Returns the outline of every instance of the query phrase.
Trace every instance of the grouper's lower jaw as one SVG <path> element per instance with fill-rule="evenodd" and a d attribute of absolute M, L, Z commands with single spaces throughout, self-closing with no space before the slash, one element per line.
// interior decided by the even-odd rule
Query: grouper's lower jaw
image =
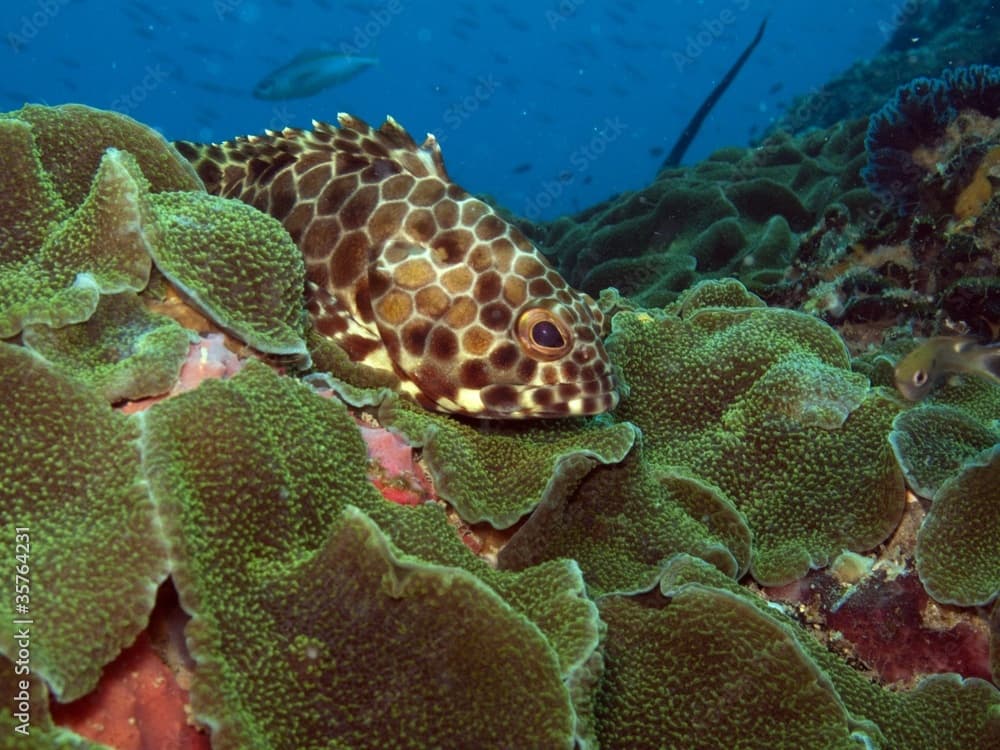
<path fill-rule="evenodd" d="M 429 409 L 478 419 L 501 420 L 560 418 L 596 415 L 613 409 L 618 405 L 620 394 L 612 377 L 578 384 L 563 383 L 551 386 L 515 386 L 502 384 L 492 385 L 478 390 L 460 389 L 455 399 L 441 399 L 436 402 L 428 402 L 422 394 L 414 394 L 415 400 Z"/>

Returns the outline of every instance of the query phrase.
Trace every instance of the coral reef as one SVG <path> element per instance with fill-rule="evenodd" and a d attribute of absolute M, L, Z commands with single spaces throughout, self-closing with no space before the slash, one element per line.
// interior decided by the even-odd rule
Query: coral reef
<path fill-rule="evenodd" d="M 727 748 L 752 725 L 753 747 L 864 748 L 864 740 L 852 732 L 861 725 L 852 719 L 820 668 L 801 649 L 791 634 L 736 593 L 689 583 L 669 599 L 612 596 L 600 601 L 601 618 L 609 625 L 606 646 L 607 671 L 597 698 L 597 719 L 601 743 L 611 747 L 678 747 Z"/>
<path fill-rule="evenodd" d="M 942 403 L 936 402 L 915 407 L 896 416 L 889 439 L 896 457 L 913 492 L 925 498 L 932 498 L 946 480 L 956 474 L 967 461 L 982 451 L 1000 442 L 1000 428 L 990 424 L 991 420 L 978 419 L 966 410 Z M 970 381 L 960 387 L 966 390 L 975 390 L 992 395 L 998 390 L 987 384 Z"/>
<path fill-rule="evenodd" d="M 191 699 L 197 711 L 219 729 L 215 740 L 222 748 L 256 742 L 279 747 L 293 716 L 264 722 L 279 692 L 288 711 L 298 711 L 296 741 L 336 736 L 353 745 L 362 726 L 374 726 L 385 708 L 379 700 L 352 708 L 339 703 L 352 672 L 386 697 L 401 688 L 370 683 L 371 672 L 324 665 L 371 662 L 380 647 L 454 662 L 455 678 L 486 684 L 485 666 L 463 661 L 465 638 L 479 642 L 515 628 L 510 644 L 528 640 L 530 629 L 541 653 L 531 658 L 539 669 L 546 662 L 549 684 L 562 716 L 564 743 L 571 740 L 573 714 L 561 681 L 596 645 L 597 626 L 589 603 L 572 593 L 582 591 L 582 581 L 560 562 L 526 576 L 494 573 L 470 556 L 437 508 L 408 509 L 385 503 L 365 477 L 364 443 L 345 408 L 259 366 L 249 366 L 229 381 L 206 383 L 196 390 L 156 405 L 145 415 L 145 462 L 154 497 L 168 520 L 175 579 L 185 608 L 194 615 L 187 635 L 199 669 Z M 454 618 L 486 630 L 441 636 L 443 621 L 460 603 L 433 605 L 421 616 L 440 620 L 410 623 L 410 635 L 402 641 L 398 614 L 377 613 L 379 597 L 394 599 L 427 596 L 441 586 L 483 591 L 485 612 Z M 393 709 L 417 746 L 458 746 L 457 738 L 446 733 L 465 729 L 430 721 L 436 686 L 405 679 L 402 652 L 379 672 L 406 687 Z M 387 573 L 374 573 L 374 585 L 358 589 L 365 562 L 336 544 L 338 519 L 350 503 L 367 511 L 386 532 L 377 531 L 359 509 L 343 524 L 371 541 L 343 538 L 343 545 L 383 548 L 381 564 L 399 569 L 399 592 L 378 583 Z M 533 711 L 523 713 L 517 729 L 500 709 L 483 709 L 530 737 L 549 719 Z M 476 700 L 523 701 L 527 695 L 498 690 L 491 700 L 486 692 Z M 328 651 L 333 643 L 347 644 L 349 630 L 363 635 L 350 650 Z M 270 677 L 263 681 L 248 672 L 248 665 L 267 663 Z M 347 612 L 369 610 L 372 620 L 350 624 Z M 406 554 L 416 548 L 425 562 L 393 552 L 383 532 Z M 295 701 L 304 679 L 310 679 L 308 705 Z M 544 593 L 567 585 L 565 606 Z M 216 450 L 206 455 L 196 448 L 208 436 Z M 504 599 L 505 623 L 493 609 Z M 412 665 L 414 677 L 429 668 L 418 663 Z M 279 594 L 267 582 L 283 580 Z M 461 648 L 450 656 L 440 648 Z M 331 618 L 329 605 L 342 614 Z"/>
<path fill-rule="evenodd" d="M 612 732 L 608 744 L 619 747 L 635 744 L 624 731 L 634 730 L 640 736 L 682 736 L 676 746 L 731 747 L 735 737 L 768 738 L 757 746 L 800 747 L 799 732 L 819 738 L 813 746 L 908 748 L 914 750 L 993 745 L 1000 740 L 1000 717 L 996 713 L 996 689 L 981 679 L 960 679 L 951 674 L 932 676 L 909 691 L 888 691 L 855 670 L 777 607 L 757 597 L 700 560 L 678 554 L 665 568 L 658 592 L 636 597 L 609 596 L 599 601 L 603 618 L 609 620 L 607 677 L 597 696 L 599 732 Z M 784 683 L 781 695 L 810 702 L 810 708 L 789 713 L 788 720 L 797 730 L 774 737 L 768 717 L 782 710 L 770 688 Z M 626 655 L 619 668 L 611 654 L 627 643 L 638 649 L 664 641 L 674 648 L 642 660 Z M 717 726 L 731 722 L 747 704 L 761 707 L 727 731 L 718 731 Z M 754 651 L 767 653 L 768 678 L 762 680 Z M 713 613 L 716 607 L 729 626 L 716 632 Z M 644 711 L 642 727 L 622 722 L 620 717 L 637 716 Z M 677 711 L 661 711 L 658 706 L 664 700 L 676 701 Z M 679 601 L 686 611 L 683 617 L 670 611 Z M 688 630 L 689 622 L 714 624 Z M 702 690 L 690 690 L 690 684 L 706 684 Z M 702 647 L 709 632 L 713 647 Z M 665 691 L 664 683 L 677 687 Z M 756 729 L 744 735 L 748 725 Z"/>
<path fill-rule="evenodd" d="M 547 228 L 565 273 L 594 290 L 621 279 L 633 298 L 605 290 L 598 303 L 612 324 L 606 352 L 623 383 L 623 400 L 610 415 L 539 423 L 484 422 L 424 411 L 398 396 L 399 378 L 350 361 L 342 350 L 302 328 L 302 261 L 280 226 L 252 208 L 207 195 L 163 139 L 127 118 L 84 108 L 28 108 L 0 119 L 10 166 L 0 210 L 0 379 L 0 529 L 31 529 L 31 676 L 14 673 L 20 648 L 9 632 L 0 634 L 0 688 L 30 706 L 33 747 L 128 747 L 168 736 L 191 747 L 724 747 L 955 748 L 1000 746 L 1000 691 L 996 687 L 1000 579 L 996 384 L 952 377 L 916 406 L 891 390 L 893 363 L 913 345 L 912 335 L 948 323 L 983 331 L 1000 319 L 978 302 L 993 289 L 997 248 L 989 153 L 961 169 L 966 181 L 949 205 L 920 200 L 912 216 L 882 210 L 862 181 L 864 122 L 796 138 L 777 134 L 757 152 L 724 151 L 696 168 L 668 171 L 649 188 Z M 0 578 L 0 615 L 13 619 L 13 579 Z M 14 732 L 16 714 L 2 713 L 0 731 Z M 965 308 L 934 309 L 964 293 Z M 311 357 L 312 371 L 280 370 Z M 862 301 L 877 323 L 861 325 Z"/>
<path fill-rule="evenodd" d="M 94 312 L 87 321 L 58 328 L 41 325 L 30 325 L 21 333 L 24 345 L 52 363 L 58 371 L 78 378 L 97 391 L 109 402 L 138 399 L 167 392 L 177 379 L 193 335 L 169 317 L 150 312 L 137 295 L 124 293 L 101 297 Z"/>
<path fill-rule="evenodd" d="M 148 282 L 151 267 L 147 239 L 140 227 L 153 220 L 147 201 L 141 200 L 140 174 L 134 160 L 126 153 L 111 149 L 102 158 L 91 190 L 75 211 L 71 211 L 53 189 L 51 178 L 42 169 L 30 126 L 18 120 L 0 119 L 0 140 L 10 162 L 3 174 L 2 192 L 5 197 L 0 212 L 5 230 L 0 269 L 0 338 L 9 338 L 20 332 L 24 325 L 36 323 L 57 327 L 86 320 L 95 311 L 100 294 L 142 290 Z"/>
<path fill-rule="evenodd" d="M 610 426 L 564 420 L 557 423 L 539 425 L 528 432 L 521 426 L 500 424 L 483 431 L 455 420 L 445 420 L 395 398 L 380 410 L 379 421 L 405 436 L 410 444 L 421 447 L 439 497 L 450 502 L 462 519 L 468 523 L 487 522 L 495 528 L 506 529 L 541 503 L 559 503 L 596 464 L 614 464 L 620 462 L 631 449 L 636 436 L 636 429 L 626 422 Z"/>
<path fill-rule="evenodd" d="M 769 308 L 735 282 L 701 282 L 658 318 L 646 312 L 616 314 L 608 346 L 631 392 L 615 415 L 635 423 L 643 433 L 641 461 L 595 470 L 571 499 L 549 517 L 534 515 L 502 551 L 499 562 L 516 567 L 563 554 L 579 559 L 591 584 L 601 590 L 639 590 L 667 556 L 680 551 L 701 555 L 690 539 L 679 545 L 679 525 L 669 531 L 672 541 L 662 547 L 649 539 L 665 507 L 679 504 L 655 485 L 680 470 L 712 486 L 721 506 L 743 518 L 754 536 L 749 570 L 760 583 L 781 584 L 804 575 L 810 567 L 824 566 L 844 548 L 867 549 L 884 539 L 900 519 L 904 500 L 902 479 L 884 437 L 899 408 L 882 390 L 870 390 L 864 378 L 850 371 L 848 354 L 834 331 L 814 318 L 797 312 Z M 606 545 L 645 563 L 645 577 L 624 576 L 621 566 L 609 567 Z M 614 474 L 620 503 L 631 495 L 629 513 L 607 514 L 608 486 L 600 487 L 605 474 Z M 707 517 L 702 509 L 687 522 Z M 741 576 L 745 566 L 726 571 Z"/>
<path fill-rule="evenodd" d="M 237 202 L 206 195 L 190 166 L 158 134 L 122 115 L 71 105 L 55 108 L 30 106 L 0 118 L 0 140 L 9 161 L 3 177 L 0 223 L 4 228 L 0 270 L 0 338 L 13 338 L 27 325 L 38 324 L 58 328 L 90 319 L 101 295 L 144 291 L 154 266 L 214 322 L 259 350 L 305 362 L 308 358 L 302 336 L 304 265 L 300 254 L 278 222 Z"/>
<path fill-rule="evenodd" d="M 74 700 L 94 688 L 103 666 L 140 633 L 152 604 L 156 588 L 167 575 L 166 551 L 157 534 L 155 510 L 140 481 L 137 424 L 114 412 L 94 390 L 55 373 L 38 357 L 25 349 L 0 342 L 0 379 L 4 384 L 4 406 L 0 413 L 0 528 L 13 540 L 17 526 L 30 529 L 30 579 L 32 620 L 31 661 L 33 672 L 42 677 L 59 700 Z M 4 584 L 0 611 L 9 622 L 14 619 L 13 578 Z M 11 628 L 0 634 L 0 647 L 5 654 L 17 653 Z"/>
<path fill-rule="evenodd" d="M 226 330 L 259 351 L 307 360 L 306 346 L 301 334 L 304 326 L 303 292 L 305 269 L 301 254 L 279 223 L 246 204 L 197 192 L 173 192 L 153 196 L 163 237 L 150 251 L 156 266 L 188 300 Z"/>
<path fill-rule="evenodd" d="M 524 226 L 569 280 L 593 294 L 610 285 L 645 307 L 661 306 L 700 279 L 736 277 L 769 304 L 803 310 L 834 324 L 854 353 L 881 342 L 887 329 L 900 328 L 909 334 L 966 333 L 989 339 L 1000 332 L 1000 235 L 996 232 L 1000 202 L 992 200 L 997 158 L 992 68 L 976 67 L 949 72 L 920 97 L 887 103 L 884 111 L 871 120 L 848 121 L 793 137 L 777 131 L 753 149 L 722 149 L 697 166 L 662 172 L 650 186 L 541 227 Z M 921 208 L 911 216 L 899 217 L 866 187 L 863 171 L 897 204 Z M 866 131 L 871 155 L 865 152 Z M 927 113 L 921 104 L 935 104 Z M 922 92 L 927 82 L 914 84 Z"/>
<path fill-rule="evenodd" d="M 939 601 L 967 606 L 988 604 L 1000 593 L 1000 507 L 997 502 L 997 489 L 1000 484 L 1000 440 L 994 445 L 966 462 L 958 473 L 943 483 L 934 495 L 932 506 L 917 538 L 916 561 L 921 580 L 930 595 Z"/>
<path fill-rule="evenodd" d="M 605 287 L 612 286 L 650 308 L 668 303 L 697 279 L 736 276 L 752 291 L 761 292 L 782 279 L 799 243 L 797 237 L 831 214 L 858 222 L 877 203 L 861 181 L 863 123 L 853 122 L 794 140 L 785 134 L 776 134 L 754 150 L 723 149 L 693 167 L 663 170 L 650 186 L 594 207 L 574 217 L 565 217 L 529 231 L 569 281 L 595 296 Z"/>
<path fill-rule="evenodd" d="M 938 78 L 918 78 L 900 87 L 883 107 L 871 116 L 865 144 L 868 160 L 862 174 L 868 186 L 885 203 L 904 213 L 952 210 L 959 219 L 977 215 L 993 193 L 987 176 L 1000 154 L 993 150 L 1000 135 L 1000 68 L 979 65 L 966 68 L 949 68 Z"/>
<path fill-rule="evenodd" d="M 4 114 L 2 118 L 27 123 L 37 146 L 38 156 L 45 173 L 51 176 L 53 188 L 68 208 L 74 209 L 83 203 L 92 188 L 92 177 L 109 148 L 125 149 L 132 155 L 153 193 L 176 191 L 203 191 L 202 183 L 189 163 L 156 131 L 124 115 L 77 104 L 66 104 L 55 107 L 30 104 L 19 110 Z"/>

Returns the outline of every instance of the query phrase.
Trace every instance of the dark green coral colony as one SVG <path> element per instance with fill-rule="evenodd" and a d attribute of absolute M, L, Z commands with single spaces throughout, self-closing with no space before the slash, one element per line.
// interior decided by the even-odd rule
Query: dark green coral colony
<path fill-rule="evenodd" d="M 90 320 L 102 295 L 142 292 L 147 287 L 153 265 L 218 325 L 261 352 L 307 360 L 301 328 L 304 268 L 300 253 L 277 221 L 240 203 L 207 195 L 189 164 L 154 131 L 122 115 L 74 105 L 53 108 L 31 106 L 0 117 L 0 143 L 7 159 L 0 186 L 0 221 L 5 229 L 0 254 L 0 339 L 13 337 L 32 324 L 59 328 Z M 98 332 L 66 334 L 87 337 Z"/>
<path fill-rule="evenodd" d="M 1000 502 L 1000 442 L 967 461 L 959 471 L 940 486 L 934 496 L 930 512 L 917 537 L 916 558 L 920 577 L 929 593 L 938 601 L 968 606 L 989 604 L 1000 592 Z"/>
<path fill-rule="evenodd" d="M 200 670 L 191 696 L 196 712 L 214 728 L 216 747 L 317 747 L 333 739 L 346 746 L 465 747 L 471 731 L 485 746 L 498 746 L 514 735 L 535 747 L 572 747 L 577 720 L 566 680 L 597 647 L 596 612 L 561 565 L 550 565 L 541 576 L 498 575 L 466 552 L 436 507 L 413 511 L 387 505 L 365 478 L 365 446 L 345 407 L 261 366 L 252 366 L 229 382 L 212 382 L 154 407 L 143 420 L 145 462 L 152 490 L 167 522 L 175 577 L 184 606 L 193 616 L 188 638 Z M 564 595 L 549 597 L 569 583 Z"/>
<path fill-rule="evenodd" d="M 666 563 L 658 592 L 636 596 L 609 595 L 598 600 L 601 613 L 608 626 L 605 648 L 607 667 L 595 699 L 598 734 L 604 747 L 739 748 L 905 748 L 909 750 L 938 750 L 996 746 L 1000 739 L 1000 702 L 995 688 L 983 680 L 936 674 L 909 691 L 883 690 L 820 643 L 790 616 L 756 596 L 701 560 L 680 554 Z"/>
<path fill-rule="evenodd" d="M 33 668 L 60 700 L 69 701 L 87 694 L 96 684 L 102 668 L 144 628 L 158 586 L 168 574 L 166 551 L 159 533 L 156 513 L 142 480 L 137 423 L 112 410 L 95 390 L 53 372 L 43 360 L 25 349 L 0 342 L 0 381 L 5 389 L 0 414 L 0 525 L 5 539 L 14 540 L 17 527 L 29 529 Z M 7 623 L 14 619 L 13 575 L 3 581 L 0 609 Z M 0 633 L 0 649 L 9 656 L 17 652 L 10 627 Z"/>
<path fill-rule="evenodd" d="M 500 564 L 518 567 L 561 554 L 579 558 L 590 583 L 601 591 L 647 589 L 664 559 L 683 550 L 712 561 L 727 574 L 738 577 L 748 569 L 759 582 L 771 585 L 794 581 L 813 567 L 823 567 L 844 549 L 867 549 L 883 540 L 897 524 L 903 508 L 905 486 L 885 438 L 898 407 L 889 394 L 868 387 L 866 379 L 852 372 L 845 347 L 833 330 L 816 319 L 797 312 L 769 308 L 734 282 L 703 282 L 665 311 L 622 312 L 615 316 L 608 348 L 629 387 L 629 396 L 615 413 L 641 429 L 641 453 L 621 465 L 592 471 L 569 502 L 532 518 L 501 553 Z M 697 493 L 678 491 L 676 476 L 697 478 L 703 488 Z"/>

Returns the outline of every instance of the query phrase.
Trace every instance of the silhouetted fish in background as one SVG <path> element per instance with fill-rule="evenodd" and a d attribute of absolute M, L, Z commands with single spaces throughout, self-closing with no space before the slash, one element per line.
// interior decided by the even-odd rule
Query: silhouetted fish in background
<path fill-rule="evenodd" d="M 376 58 L 351 56 L 324 50 L 309 50 L 301 53 L 288 63 L 275 70 L 266 76 L 254 87 L 253 94 L 255 98 L 266 100 L 282 100 L 308 97 L 327 88 L 347 81 L 378 62 Z"/>
<path fill-rule="evenodd" d="M 685 127 L 661 166 L 660 171 L 679 166 L 684 155 L 700 129 L 703 123 L 713 108 L 737 75 L 763 37 L 768 19 L 765 15 L 754 37 L 725 75 L 713 89 L 702 103 Z"/>

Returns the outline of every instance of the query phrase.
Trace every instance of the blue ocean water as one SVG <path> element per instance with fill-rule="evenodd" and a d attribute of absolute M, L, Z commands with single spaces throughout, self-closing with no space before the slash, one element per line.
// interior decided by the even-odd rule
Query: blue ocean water
<path fill-rule="evenodd" d="M 439 137 L 451 177 L 473 193 L 489 193 L 518 215 L 544 219 L 579 210 L 617 193 L 646 185 L 692 114 L 752 38 L 764 17 L 770 18 L 764 39 L 702 128 L 684 161 L 695 161 L 724 145 L 744 145 L 767 128 L 794 96 L 814 91 L 856 59 L 872 56 L 887 39 L 906 4 L 901 0 L 871 0 L 849 4 L 746 0 L 546 0 L 468 1 L 444 4 L 425 0 L 204 0 L 199 2 L 64 0 L 7 0 L 0 10 L 4 82 L 0 87 L 0 109 L 15 109 L 26 101 L 52 104 L 78 102 L 124 112 L 160 130 L 169 139 L 217 141 L 287 125 L 308 126 L 311 119 L 332 120 L 343 110 L 375 123 L 390 113 L 420 141 L 427 131 Z M 380 63 L 347 82 L 300 100 L 262 101 L 251 97 L 254 84 L 304 50 L 324 48 L 377 57 Z"/>

